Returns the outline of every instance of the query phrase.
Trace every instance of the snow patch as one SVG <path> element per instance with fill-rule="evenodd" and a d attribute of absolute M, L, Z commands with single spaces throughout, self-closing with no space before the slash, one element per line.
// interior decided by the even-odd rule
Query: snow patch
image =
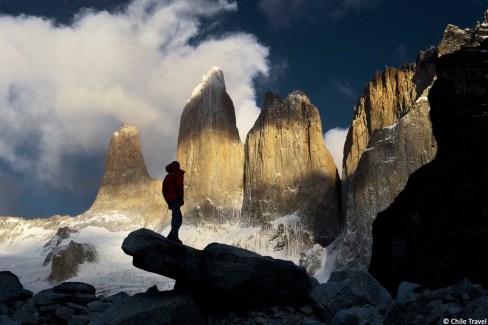
<path fill-rule="evenodd" d="M 221 68 L 213 66 L 207 75 L 202 76 L 202 82 L 198 86 L 194 88 L 191 95 L 191 99 L 201 94 L 206 87 L 210 87 L 216 90 L 225 91 L 225 84 L 223 72 Z"/>
<path fill-rule="evenodd" d="M 335 268 L 335 263 L 338 250 L 341 240 L 342 236 L 339 236 L 336 240 L 326 247 L 323 255 L 320 269 L 313 275 L 320 283 L 324 283 L 328 281 L 332 272 Z"/>

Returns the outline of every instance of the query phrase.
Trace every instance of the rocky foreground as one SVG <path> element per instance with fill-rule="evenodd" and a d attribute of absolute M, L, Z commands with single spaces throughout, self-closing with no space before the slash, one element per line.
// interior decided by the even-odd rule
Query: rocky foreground
<path fill-rule="evenodd" d="M 0 324 L 267 324 L 441 324 L 444 319 L 468 319 L 485 320 L 488 315 L 488 290 L 465 279 L 451 286 L 432 291 L 412 283 L 402 282 L 397 291 L 395 299 L 366 271 L 334 272 L 327 283 L 320 284 L 301 268 L 288 261 L 271 259 L 237 247 L 214 243 L 200 250 L 175 243 L 156 233 L 146 229 L 140 229 L 128 235 L 121 248 L 133 258 L 133 264 L 142 269 L 176 279 L 175 289 L 168 291 L 160 291 L 154 286 L 145 292 L 131 296 L 122 292 L 109 297 L 97 296 L 95 288 L 89 284 L 77 282 L 65 282 L 36 294 L 24 289 L 17 276 L 8 271 L 0 272 Z"/>

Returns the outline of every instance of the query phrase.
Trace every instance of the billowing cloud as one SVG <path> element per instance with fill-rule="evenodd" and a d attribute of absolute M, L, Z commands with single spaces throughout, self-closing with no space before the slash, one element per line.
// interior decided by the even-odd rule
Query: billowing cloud
<path fill-rule="evenodd" d="M 324 135 L 325 142 L 327 147 L 330 152 L 341 176 L 342 173 L 343 151 L 344 145 L 348 131 L 348 128 L 333 128 L 326 132 Z"/>
<path fill-rule="evenodd" d="M 237 10 L 236 3 L 226 0 L 182 0 L 178 1 L 136 0 L 125 9 L 116 13 L 87 11 L 79 13 L 72 25 L 58 25 L 48 20 L 31 16 L 0 16 L 0 139 L 0 161 L 13 171 L 41 184 L 78 191 L 84 186 L 77 183 L 88 177 L 90 162 L 103 160 L 112 133 L 124 122 L 129 122 L 140 129 L 145 159 L 152 177 L 160 177 L 162 161 L 174 160 L 181 112 L 194 87 L 201 83 L 201 77 L 213 66 L 220 66 L 225 73 L 226 87 L 236 109 L 238 127 L 243 139 L 260 112 L 256 106 L 253 78 L 268 73 L 268 49 L 260 44 L 253 35 L 241 33 L 201 37 L 201 18 L 213 16 L 223 12 Z"/>
<path fill-rule="evenodd" d="M 312 22 L 328 20 L 332 21 L 336 21 L 345 17 L 348 12 L 352 10 L 359 10 L 366 7 L 370 7 L 378 3 L 381 0 L 323 0 L 319 1 L 299 0 L 260 0 L 258 4 L 259 10 L 265 15 L 270 26 L 275 29 L 290 27 L 296 20 L 303 20 Z"/>

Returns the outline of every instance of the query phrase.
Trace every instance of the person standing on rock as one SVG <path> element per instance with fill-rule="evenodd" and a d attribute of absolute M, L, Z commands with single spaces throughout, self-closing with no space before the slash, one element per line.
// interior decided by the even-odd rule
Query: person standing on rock
<path fill-rule="evenodd" d="M 164 179 L 162 186 L 162 193 L 167 204 L 172 213 L 171 230 L 167 237 L 170 240 L 181 244 L 182 243 L 178 236 L 178 232 L 182 222 L 182 215 L 180 207 L 184 205 L 184 171 L 180 169 L 180 165 L 178 161 L 174 161 L 166 166 L 166 172 L 168 173 Z"/>

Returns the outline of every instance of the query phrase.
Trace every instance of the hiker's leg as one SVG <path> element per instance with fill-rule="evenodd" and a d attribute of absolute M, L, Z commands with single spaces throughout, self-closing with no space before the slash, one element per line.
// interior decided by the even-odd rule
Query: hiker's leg
<path fill-rule="evenodd" d="M 174 201 L 172 202 L 171 203 L 172 216 L 171 225 L 171 230 L 168 236 L 168 239 L 178 239 L 178 235 L 179 229 L 182 223 L 182 216 L 180 208 L 180 204 L 179 201 Z"/>
<path fill-rule="evenodd" d="M 176 238 L 178 238 L 178 235 L 179 229 L 182 223 L 182 214 L 181 212 L 179 203 L 175 203 L 175 206 L 173 210 L 172 211 L 172 221 L 171 225 L 172 227 L 172 231 L 174 231 L 175 237 Z"/>

